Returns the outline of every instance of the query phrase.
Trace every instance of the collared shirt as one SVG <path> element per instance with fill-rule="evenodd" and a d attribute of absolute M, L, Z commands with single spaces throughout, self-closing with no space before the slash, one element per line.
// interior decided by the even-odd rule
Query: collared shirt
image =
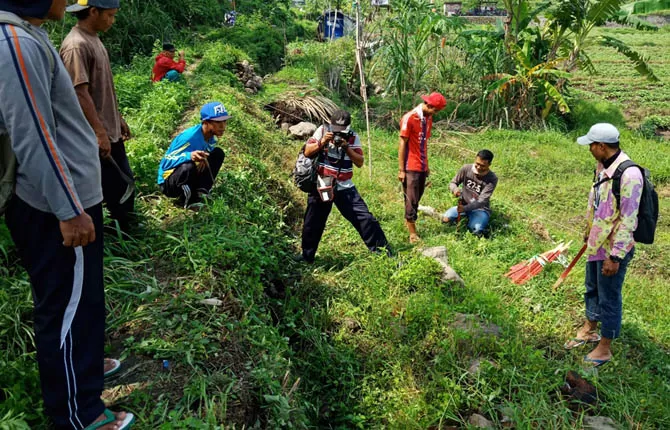
<path fill-rule="evenodd" d="M 421 103 L 411 111 L 405 114 L 400 123 L 400 136 L 409 139 L 405 156 L 404 167 L 406 171 L 426 172 L 429 169 L 427 143 L 432 131 L 432 117 L 424 117 Z"/>
<path fill-rule="evenodd" d="M 344 150 L 335 146 L 331 141 L 323 149 L 323 155 L 319 163 L 318 170 L 318 174 L 322 176 L 332 176 L 336 178 L 336 189 L 339 190 L 353 188 L 354 184 L 352 180 L 353 174 L 353 162 Z M 358 154 L 363 155 L 362 147 L 359 136 L 354 133 L 349 142 L 349 147 Z M 307 142 L 307 144 L 318 143 L 322 138 L 324 134 L 324 125 L 318 127 L 314 134 Z"/>
<path fill-rule="evenodd" d="M 198 124 L 185 130 L 174 139 L 160 163 L 158 172 L 157 183 L 160 185 L 168 178 L 179 165 L 191 161 L 191 152 L 199 150 L 210 152 L 215 148 L 216 141 L 215 136 L 206 141 L 202 129 L 202 124 Z"/>
<path fill-rule="evenodd" d="M 616 198 L 612 192 L 613 180 L 606 181 L 596 187 L 592 187 L 589 198 L 587 217 L 592 223 L 587 243 L 588 247 L 586 252 L 588 261 L 603 261 L 611 255 L 622 258 L 635 246 L 633 234 L 637 226 L 637 216 L 644 184 L 642 174 L 638 168 L 632 167 L 625 170 L 620 180 L 620 204 L 618 209 Z M 612 178 L 618 166 L 624 161 L 630 158 L 622 151 L 614 162 L 607 169 L 599 162 L 596 171 L 596 182 L 606 178 Z"/>

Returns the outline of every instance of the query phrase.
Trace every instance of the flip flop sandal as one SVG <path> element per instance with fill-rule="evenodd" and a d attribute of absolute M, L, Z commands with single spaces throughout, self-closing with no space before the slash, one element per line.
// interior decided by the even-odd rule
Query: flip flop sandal
<path fill-rule="evenodd" d="M 110 361 L 114 363 L 114 367 L 104 373 L 104 378 L 107 378 L 112 376 L 119 372 L 121 368 L 121 363 L 119 360 L 115 359 L 105 359 L 105 361 Z"/>
<path fill-rule="evenodd" d="M 601 338 L 600 334 L 596 334 L 596 337 L 592 339 L 587 339 L 573 338 L 568 341 L 564 344 L 564 349 L 569 350 L 571 350 L 582 346 L 586 344 L 587 343 L 596 343 L 600 342 Z"/>
<path fill-rule="evenodd" d="M 586 363 L 592 364 L 594 368 L 599 367 L 611 361 L 611 359 L 594 359 L 590 358 L 586 355 L 583 360 Z"/>
<path fill-rule="evenodd" d="M 113 412 L 106 408 L 104 412 L 106 419 L 92 424 L 86 427 L 84 430 L 94 430 L 99 429 L 104 426 L 111 423 L 117 421 L 116 417 Z M 118 428 L 118 430 L 125 430 L 130 429 L 132 425 L 135 421 L 135 416 L 131 413 L 126 413 L 126 417 Z"/>
<path fill-rule="evenodd" d="M 572 338 L 564 344 L 564 349 L 569 350 L 571 350 L 582 346 L 586 344 L 587 340 L 586 339 Z"/>

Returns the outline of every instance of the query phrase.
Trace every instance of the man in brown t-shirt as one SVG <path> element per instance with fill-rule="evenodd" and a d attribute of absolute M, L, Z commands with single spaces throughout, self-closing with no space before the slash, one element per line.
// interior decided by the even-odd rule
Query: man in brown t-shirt
<path fill-rule="evenodd" d="M 98 36 L 98 32 L 106 32 L 113 25 L 119 5 L 119 0 L 87 0 L 86 5 L 76 4 L 66 9 L 77 17 L 78 21 L 64 40 L 60 50 L 60 54 L 73 82 L 81 107 L 98 140 L 102 171 L 102 184 L 104 200 L 112 218 L 118 221 L 120 228 L 127 232 L 130 227 L 134 209 L 134 194 L 128 197 L 129 185 L 133 176 L 126 153 L 124 141 L 130 138 L 130 131 L 119 111 L 108 53 Z"/>

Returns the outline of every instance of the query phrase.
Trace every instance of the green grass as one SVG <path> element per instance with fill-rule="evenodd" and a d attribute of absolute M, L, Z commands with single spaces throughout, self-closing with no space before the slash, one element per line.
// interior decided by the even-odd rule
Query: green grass
<path fill-rule="evenodd" d="M 571 255 L 577 250 L 594 162 L 587 150 L 573 141 L 595 121 L 606 120 L 622 125 L 625 121 L 617 105 L 604 101 L 582 101 L 575 110 L 576 131 L 489 131 L 478 134 L 449 133 L 436 125 L 430 145 L 431 183 L 422 202 L 443 211 L 453 204 L 447 184 L 461 164 L 471 162 L 477 149 L 488 148 L 496 154 L 493 167 L 501 180 L 493 198 L 492 236 L 486 241 L 423 216 L 417 222 L 426 246 L 447 245 L 450 263 L 466 281 L 465 288 L 439 282 L 439 267 L 407 243 L 401 191 L 396 178 L 397 131 L 373 127 L 371 155 L 367 148 L 361 112 L 354 110 L 355 125 L 373 161 L 373 179 L 368 178 L 367 164 L 353 179 L 399 255 L 394 258 L 369 254 L 355 230 L 333 210 L 313 267 L 294 266 L 289 257 L 298 247 L 305 196 L 291 185 L 289 174 L 301 142 L 287 140 L 262 109 L 263 101 L 297 86 L 316 86 L 317 73 L 301 62 L 277 74 L 258 98 L 247 96 L 231 78 L 228 53 L 242 59 L 242 51 L 219 42 L 200 44 L 201 64 L 185 84 L 146 86 L 150 62 L 138 60 L 131 68 L 116 71 L 117 83 L 124 83 L 119 100 L 136 138 L 127 145 L 141 191 L 138 206 L 148 230 L 136 239 L 106 236 L 106 270 L 108 355 L 124 357 L 128 373 L 109 383 L 115 408 L 137 413 L 137 429 L 284 428 L 445 428 L 450 425 L 465 426 L 470 413 L 478 412 L 499 423 L 503 412 L 520 428 L 580 428 L 584 415 L 604 415 L 629 428 L 665 428 L 670 426 L 670 316 L 665 310 L 670 261 L 670 187 L 670 146 L 624 129 L 622 146 L 635 160 L 651 169 L 661 195 L 661 218 L 656 245 L 639 247 L 624 285 L 624 324 L 621 339 L 614 344 L 614 361 L 597 372 L 581 369 L 584 350 L 565 352 L 561 344 L 573 334 L 583 312 L 583 262 L 555 294 L 550 287 L 563 268 L 552 264 L 525 286 L 515 286 L 502 276 L 511 265 L 553 247 L 555 242 L 573 240 Z M 45 428 L 31 330 L 32 303 L 27 277 L 19 266 L 4 224 L 0 225 L 0 428 Z M 233 116 L 222 142 L 227 157 L 211 203 L 199 212 L 183 211 L 161 196 L 154 185 L 157 164 L 178 125 L 197 123 L 197 106 L 208 100 L 222 100 Z M 588 377 L 604 395 L 597 408 L 574 411 L 558 392 L 567 371 L 573 369 Z M 501 327 L 501 337 L 477 336 L 451 326 L 456 313 L 474 314 Z M 466 371 L 474 358 L 487 359 L 478 375 Z M 199 304 L 205 298 L 220 298 L 220 308 Z M 285 288 L 285 297 L 278 299 L 268 292 Z M 667 77 L 667 61 L 655 72 Z M 169 371 L 161 371 L 161 360 L 170 360 Z"/>
<path fill-rule="evenodd" d="M 475 151 L 486 147 L 495 153 L 494 169 L 501 179 L 493 199 L 493 234 L 490 240 L 480 240 L 426 217 L 418 222 L 426 246 L 447 245 L 451 264 L 467 282 L 464 290 L 434 283 L 434 269 L 406 245 L 406 232 L 402 224 L 402 196 L 396 182 L 396 147 L 393 133 L 374 131 L 374 180 L 369 182 L 366 171 L 357 172 L 354 180 L 406 264 L 398 271 L 397 261 L 368 257 L 355 231 L 337 214 L 332 215 L 317 258 L 316 282 L 334 286 L 327 294 L 328 308 L 322 310 L 336 326 L 335 348 L 357 351 L 359 364 L 350 377 L 363 381 L 337 397 L 346 411 L 355 398 L 368 426 L 383 423 L 394 428 L 425 428 L 438 425 L 441 420 L 464 422 L 470 411 L 484 410 L 492 419 L 503 405 L 513 408 L 519 427 L 574 427 L 576 418 L 557 397 L 557 389 L 568 369 L 580 369 L 583 352 L 565 353 L 561 344 L 573 334 L 582 314 L 583 264 L 578 267 L 558 293 L 551 293 L 551 286 L 563 268 L 553 264 L 526 286 L 515 286 L 502 276 L 511 265 L 554 246 L 553 242 L 573 240 L 578 244 L 593 164 L 589 152 L 574 143 L 574 135 L 545 132 L 492 132 L 464 137 L 436 132 L 431 143 L 432 184 L 422 202 L 444 211 L 454 203 L 448 196 L 448 182 L 461 164 L 472 161 Z M 597 412 L 623 423 L 640 424 L 643 428 L 667 426 L 668 369 L 667 353 L 670 342 L 670 318 L 663 312 L 668 272 L 665 268 L 669 259 L 667 219 L 670 209 L 666 199 L 662 204 L 663 219 L 656 246 L 639 246 L 624 287 L 624 336 L 616 345 L 614 362 L 592 378 L 608 399 Z M 652 168 L 660 184 L 667 189 L 670 148 L 626 132 L 622 140 L 631 157 Z M 474 338 L 449 328 L 455 312 L 474 313 L 502 326 L 504 333 L 500 340 Z M 474 380 L 465 372 L 472 358 L 483 357 L 498 363 Z M 305 365 L 309 370 L 323 372 L 317 353 L 305 356 Z M 337 323 L 352 317 L 362 325 L 355 333 Z M 326 380 L 344 377 L 338 367 Z"/>
<path fill-rule="evenodd" d="M 649 63 L 661 82 L 653 83 L 638 75 L 630 63 L 612 48 L 600 47 L 590 49 L 588 52 L 598 73 L 591 77 L 584 71 L 577 72 L 573 83 L 579 89 L 584 91 L 579 94 L 586 98 L 603 99 L 615 104 L 624 114 L 630 125 L 637 126 L 649 115 L 670 116 L 670 53 L 667 48 L 670 44 L 670 26 L 663 26 L 656 32 L 643 32 L 628 28 L 600 28 L 595 31 L 594 35 L 604 35 L 618 38 L 636 50 L 649 58 Z"/>

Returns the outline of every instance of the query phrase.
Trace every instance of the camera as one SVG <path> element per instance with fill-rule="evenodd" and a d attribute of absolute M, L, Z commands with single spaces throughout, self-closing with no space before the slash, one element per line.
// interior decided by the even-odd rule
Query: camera
<path fill-rule="evenodd" d="M 338 147 L 340 147 L 348 142 L 348 136 L 343 136 L 343 135 L 339 133 L 335 133 L 333 137 L 333 144 Z"/>
<path fill-rule="evenodd" d="M 339 148 L 340 147 L 347 144 L 349 140 L 353 134 L 351 131 L 343 132 L 338 132 L 332 131 L 331 125 L 327 125 L 326 130 L 333 133 L 333 137 L 332 141 L 333 145 Z"/>

